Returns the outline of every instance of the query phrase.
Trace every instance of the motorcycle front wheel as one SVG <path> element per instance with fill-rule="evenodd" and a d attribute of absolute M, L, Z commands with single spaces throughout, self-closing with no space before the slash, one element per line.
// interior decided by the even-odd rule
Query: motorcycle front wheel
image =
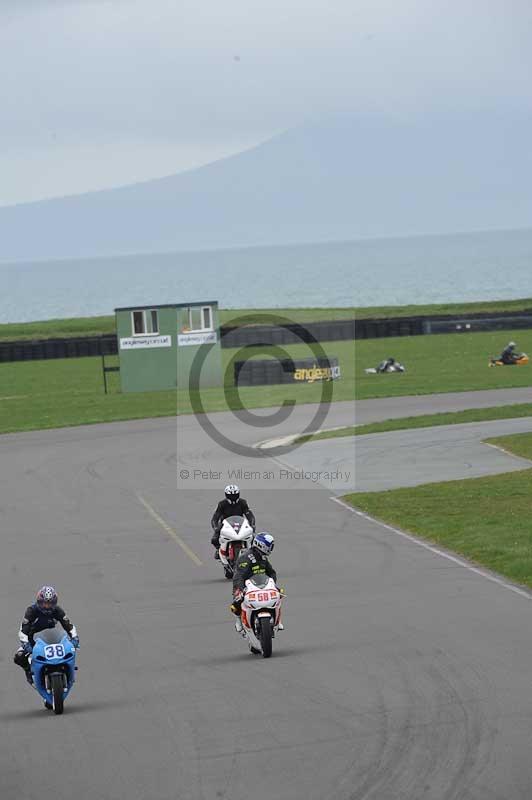
<path fill-rule="evenodd" d="M 63 714 L 63 701 L 64 695 L 63 676 L 59 674 L 53 674 L 50 680 L 53 699 L 53 710 L 56 715 Z"/>
<path fill-rule="evenodd" d="M 272 654 L 272 626 L 270 617 L 261 617 L 260 634 L 260 638 L 263 658 L 269 658 Z"/>

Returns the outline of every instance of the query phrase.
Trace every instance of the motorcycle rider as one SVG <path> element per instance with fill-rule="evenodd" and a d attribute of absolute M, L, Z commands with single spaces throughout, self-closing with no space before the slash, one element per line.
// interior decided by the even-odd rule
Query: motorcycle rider
<path fill-rule="evenodd" d="M 44 585 L 37 593 L 35 602 L 27 608 L 19 630 L 18 637 L 21 645 L 14 654 L 14 663 L 24 669 L 28 683 L 32 684 L 33 680 L 29 660 L 34 644 L 34 634 L 42 630 L 55 627 L 56 621 L 60 623 L 69 636 L 75 648 L 79 648 L 79 639 L 76 628 L 66 615 L 64 610 L 57 603 L 59 598 L 53 586 Z"/>
<path fill-rule="evenodd" d="M 241 618 L 241 606 L 246 580 L 257 574 L 265 574 L 277 581 L 277 575 L 268 558 L 274 548 L 274 538 L 269 532 L 261 532 L 254 535 L 251 547 L 241 552 L 236 563 L 233 578 L 233 601 L 230 608 L 237 618 L 235 622 L 235 628 L 240 634 L 243 629 Z M 279 630 L 283 630 L 284 626 L 279 622 Z"/>
<path fill-rule="evenodd" d="M 219 502 L 211 520 L 211 525 L 213 529 L 213 534 L 211 538 L 211 542 L 215 549 L 214 559 L 219 559 L 219 545 L 220 531 L 224 520 L 233 515 L 244 516 L 255 531 L 255 519 L 254 515 L 245 499 L 240 497 L 240 488 L 236 485 L 227 485 L 224 490 L 225 494 L 225 499 Z"/>

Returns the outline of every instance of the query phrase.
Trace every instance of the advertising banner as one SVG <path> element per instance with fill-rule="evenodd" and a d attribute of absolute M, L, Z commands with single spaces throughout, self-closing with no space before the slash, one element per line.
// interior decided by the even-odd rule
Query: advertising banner
<path fill-rule="evenodd" d="M 149 336 L 144 336 L 120 338 L 120 350 L 154 348 L 171 347 L 171 335 L 151 335 Z"/>
<path fill-rule="evenodd" d="M 196 346 L 204 344 L 215 344 L 217 341 L 217 335 L 216 331 L 201 331 L 197 332 L 194 332 L 178 334 L 178 346 Z"/>
<path fill-rule="evenodd" d="M 252 359 L 236 362 L 234 366 L 234 375 L 235 385 L 242 386 L 250 386 L 280 384 L 285 384 L 294 382 L 311 384 L 316 382 L 333 381 L 341 378 L 341 370 L 337 357 L 293 360 L 289 359 Z"/>

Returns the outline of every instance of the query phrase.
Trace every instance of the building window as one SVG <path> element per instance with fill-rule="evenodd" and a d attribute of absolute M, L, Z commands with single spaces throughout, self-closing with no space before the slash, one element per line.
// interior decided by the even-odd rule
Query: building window
<path fill-rule="evenodd" d="M 202 309 L 202 314 L 203 328 L 209 330 L 213 330 L 212 317 L 212 310 L 210 306 L 203 306 Z"/>
<path fill-rule="evenodd" d="M 188 329 L 193 332 L 198 331 L 213 330 L 212 308 L 209 306 L 195 306 L 193 307 L 189 307 L 188 312 Z"/>
<path fill-rule="evenodd" d="M 201 322 L 200 307 L 190 307 L 188 313 L 188 326 L 189 330 L 193 331 L 201 329 Z"/>
<path fill-rule="evenodd" d="M 132 322 L 133 320 L 132 329 L 133 335 L 139 335 L 144 333 L 144 316 L 143 311 L 132 311 Z"/>
<path fill-rule="evenodd" d="M 132 333 L 134 336 L 158 334 L 159 330 L 158 323 L 158 313 L 156 309 L 152 309 L 148 310 L 138 310 L 132 311 Z"/>

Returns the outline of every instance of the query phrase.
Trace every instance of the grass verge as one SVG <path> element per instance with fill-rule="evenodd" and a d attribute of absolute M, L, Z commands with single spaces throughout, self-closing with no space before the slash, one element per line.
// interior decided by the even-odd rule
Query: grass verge
<path fill-rule="evenodd" d="M 519 348 L 532 353 L 532 331 L 514 331 L 456 334 L 359 341 L 355 342 L 332 342 L 322 344 L 326 353 L 339 358 L 343 377 L 333 385 L 333 401 L 458 391 L 472 391 L 530 386 L 532 382 L 532 366 L 488 368 L 488 355 L 498 352 L 509 338 L 516 339 Z M 117 394 L 117 376 L 110 377 L 113 394 L 103 396 L 100 358 L 72 359 L 6 363 L 0 364 L 0 432 L 23 430 L 145 417 L 164 416 L 191 411 L 186 392 L 163 392 L 122 395 Z M 248 388 L 240 391 L 242 402 L 249 407 L 276 406 L 288 397 L 297 402 L 320 402 L 321 385 L 304 385 Z M 210 411 L 234 408 L 237 402 L 232 380 L 231 361 L 239 354 L 238 350 L 224 349 L 221 354 L 228 373 L 226 396 L 221 388 L 205 391 L 206 409 Z M 364 367 L 378 362 L 390 352 L 406 363 L 408 370 L 405 374 L 365 375 Z M 308 357 L 309 351 L 305 344 L 283 347 L 285 352 L 295 358 Z M 268 356 L 268 348 L 246 348 L 245 355 Z"/>
<path fill-rule="evenodd" d="M 532 433 L 526 433 L 524 434 L 515 434 L 487 439 L 486 442 L 493 444 L 517 456 L 528 459 L 532 461 Z"/>
<path fill-rule="evenodd" d="M 415 395 L 457 391 L 473 391 L 487 389 L 531 386 L 532 382 L 532 366 L 488 368 L 488 356 L 499 352 L 505 343 L 511 338 L 515 339 L 519 348 L 532 354 L 532 330 L 489 332 L 407 337 L 356 341 L 356 398 L 360 399 L 407 395 Z M 364 367 L 374 365 L 390 354 L 404 362 L 408 370 L 405 374 L 365 375 Z M 0 396 L 8 394 L 25 394 L 23 390 L 7 391 L 4 384 L 16 382 L 9 375 L 10 364 L 0 364 Z M 355 349 L 352 343 L 338 343 L 340 347 L 351 347 L 349 360 L 343 359 L 341 365 L 344 374 L 355 374 Z M 52 361 L 45 361 L 42 368 L 50 372 L 50 379 L 43 374 L 42 380 L 54 384 Z M 325 350 L 336 356 L 336 343 L 327 343 Z M 296 353 L 308 356 L 308 351 L 303 344 Z M 23 372 L 26 366 L 21 362 L 15 367 Z M 72 335 L 82 333 L 82 329 L 72 330 Z M 263 348 L 255 353 L 266 354 L 267 349 Z M 97 385 L 96 379 L 91 377 L 89 383 Z M 287 353 L 296 352 L 293 348 L 286 348 Z M 226 356 L 234 351 L 224 350 Z M 246 357 L 252 352 L 246 349 Z M 93 327 L 92 333 L 99 332 Z M 65 329 L 60 335 L 66 335 Z"/>
<path fill-rule="evenodd" d="M 343 498 L 350 504 L 374 517 L 456 552 L 477 563 L 506 576 L 510 580 L 532 587 L 532 468 L 521 471 L 474 479 L 429 484 L 417 487 L 370 493 L 354 493 Z M 532 459 L 532 433 L 516 436 L 498 437 L 489 441 L 525 458 Z"/>
<path fill-rule="evenodd" d="M 532 297 L 512 300 L 483 301 L 467 303 L 454 303 L 419 305 L 395 306 L 384 306 L 355 308 L 355 313 L 358 318 L 387 318 L 398 317 L 448 315 L 462 315 L 476 313 L 511 312 L 532 311 Z"/>
<path fill-rule="evenodd" d="M 532 354 L 532 330 L 501 331 L 388 338 L 356 341 L 356 395 L 357 399 L 452 392 L 528 386 L 532 386 L 532 365 L 488 368 L 488 356 L 500 353 L 503 346 L 511 339 L 515 340 L 519 349 Z M 364 368 L 377 365 L 383 358 L 393 356 L 406 365 L 407 372 L 391 374 L 365 374 Z"/>
<path fill-rule="evenodd" d="M 142 418 L 159 417 L 192 412 L 190 397 L 186 390 L 121 394 L 118 391 L 118 376 L 112 372 L 108 378 L 112 393 L 104 395 L 100 357 L 76 359 L 65 359 L 7 363 L 0 364 L 0 433 Z M 292 401 L 297 404 L 320 402 L 324 384 L 314 384 L 247 387 L 237 392 L 233 384 L 231 364 L 238 351 L 228 349 L 222 351 L 223 365 L 227 372 L 226 387 L 202 390 L 201 398 L 206 411 L 223 411 L 238 407 L 240 400 L 246 408 L 278 406 L 284 401 Z M 342 379 L 328 385 L 332 393 L 332 401 L 352 400 L 354 396 L 354 342 L 334 342 L 322 345 L 326 353 L 338 357 L 342 370 Z M 307 345 L 286 346 L 286 352 L 295 358 L 309 357 Z M 266 348 L 262 348 L 259 353 L 264 356 Z M 113 359 L 109 358 L 107 364 L 112 365 Z M 254 351 L 247 349 L 246 355 Z"/>

